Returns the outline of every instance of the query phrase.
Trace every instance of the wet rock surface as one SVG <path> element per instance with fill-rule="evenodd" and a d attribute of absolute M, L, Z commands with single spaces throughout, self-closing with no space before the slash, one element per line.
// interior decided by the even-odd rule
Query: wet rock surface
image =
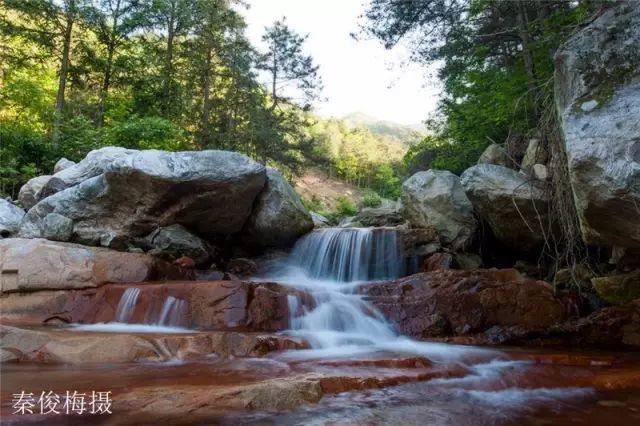
<path fill-rule="evenodd" d="M 421 338 L 451 334 L 460 335 L 479 333 L 495 328 L 515 328 L 528 331 L 542 331 L 567 319 L 567 311 L 559 299 L 555 298 L 552 287 L 544 282 L 524 278 L 516 270 L 475 270 L 471 271 L 445 270 L 419 274 L 388 283 L 364 285 L 359 289 L 375 307 L 405 335 Z"/>
<path fill-rule="evenodd" d="M 112 391 L 113 414 L 97 419 L 116 425 L 150 423 L 192 424 L 196 423 L 219 424 L 361 423 L 456 424 L 531 424 L 543 420 L 555 424 L 564 424 L 562 419 L 587 420 L 594 425 L 633 424 L 639 418 L 640 392 L 637 372 L 640 365 L 637 357 L 602 353 L 595 354 L 548 351 L 525 351 L 515 349 L 494 360 L 480 358 L 464 365 L 434 364 L 423 358 L 383 354 L 366 358 L 293 361 L 279 352 L 260 358 L 239 358 L 211 357 L 205 362 L 194 360 L 186 363 L 88 364 L 83 366 L 47 364 L 13 363 L 3 365 L 1 409 L 5 420 L 18 422 L 21 418 L 10 413 L 11 390 L 17 386 L 28 392 L 39 392 L 43 387 L 61 393 L 70 387 L 81 392 L 95 389 Z M 54 419 L 64 424 L 73 424 L 79 418 L 61 415 Z M 117 376 L 112 373 L 116 365 L 119 372 Z"/>
<path fill-rule="evenodd" d="M 3 307 L 0 318 L 13 323 L 39 325 L 51 322 L 94 324 L 115 321 L 117 308 L 124 294 L 127 289 L 137 289 L 139 293 L 129 314 L 128 323 L 151 324 L 160 316 L 164 304 L 168 297 L 185 302 L 186 306 L 180 325 L 196 329 L 223 330 L 236 329 L 262 331 L 280 331 L 288 328 L 289 316 L 287 301 L 287 290 L 278 284 L 265 284 L 236 281 L 176 281 L 167 283 L 115 284 L 104 285 L 99 288 L 73 291 L 41 291 L 23 294 L 4 294 L 1 299 Z"/>
<path fill-rule="evenodd" d="M 176 332 L 137 332 L 133 331 L 107 332 L 84 331 L 54 327 L 22 328 L 0 324 L 0 335 L 3 349 L 12 355 L 13 359 L 6 361 L 69 364 L 92 364 L 146 362 L 163 362 L 167 361 L 207 359 L 213 356 L 226 358 L 233 357 L 254 357 L 263 356 L 270 352 L 291 349 L 302 349 L 308 346 L 303 340 L 285 336 L 246 332 L 196 332 L 192 331 Z"/>

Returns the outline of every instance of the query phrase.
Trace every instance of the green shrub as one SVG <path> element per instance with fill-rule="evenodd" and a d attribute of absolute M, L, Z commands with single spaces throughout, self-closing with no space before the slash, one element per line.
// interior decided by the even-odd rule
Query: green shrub
<path fill-rule="evenodd" d="M 347 198 L 343 196 L 336 198 L 336 205 L 335 212 L 337 216 L 342 217 L 352 216 L 357 213 L 357 209 L 355 205 Z"/>
<path fill-rule="evenodd" d="M 369 190 L 364 193 L 362 201 L 362 205 L 365 207 L 371 207 L 375 208 L 380 206 L 382 202 L 382 198 L 375 192 Z"/>
<path fill-rule="evenodd" d="M 134 116 L 122 122 L 116 122 L 104 130 L 102 141 L 102 146 L 120 146 L 133 149 L 156 149 L 172 151 L 177 151 L 186 148 L 186 136 L 182 130 L 170 121 L 160 117 L 138 117 Z"/>

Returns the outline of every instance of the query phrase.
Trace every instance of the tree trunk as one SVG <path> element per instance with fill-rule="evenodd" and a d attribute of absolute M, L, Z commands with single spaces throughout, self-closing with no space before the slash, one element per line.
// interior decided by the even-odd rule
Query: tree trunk
<path fill-rule="evenodd" d="M 111 33 L 107 48 L 107 62 L 105 66 L 105 70 L 103 79 L 103 83 L 100 92 L 97 120 L 96 120 L 98 127 L 102 127 L 104 119 L 104 114 L 113 70 L 113 60 L 117 43 L 116 36 L 117 38 L 117 28 L 120 11 L 120 0 L 117 0 L 116 7 L 113 16 Z"/>
<path fill-rule="evenodd" d="M 522 51 L 524 64 L 527 77 L 527 85 L 530 95 L 534 97 L 536 93 L 535 74 L 535 66 L 533 56 L 531 49 L 531 39 L 528 28 L 528 19 L 526 10 L 526 6 L 523 0 L 519 0 L 517 3 L 518 13 L 518 24 L 519 34 L 522 44 Z"/>
<path fill-rule="evenodd" d="M 209 128 L 210 106 L 210 94 L 211 76 L 212 54 L 212 47 L 207 47 L 205 67 L 203 79 L 202 94 L 202 109 L 200 126 L 199 137 L 199 143 L 201 148 L 204 148 L 209 142 Z"/>
<path fill-rule="evenodd" d="M 163 82 L 161 112 L 163 117 L 168 118 L 169 114 L 171 98 L 171 83 L 173 76 L 173 71 L 172 67 L 173 61 L 173 53 L 175 33 L 175 10 L 172 10 L 168 23 L 167 30 L 167 41 L 166 48 L 164 80 Z"/>
<path fill-rule="evenodd" d="M 55 144 L 59 141 L 60 133 L 60 128 L 65 101 L 65 96 L 66 84 L 69 66 L 72 35 L 74 20 L 74 13 L 75 5 L 73 0 L 69 4 L 66 14 L 66 24 L 63 41 L 63 48 L 59 74 L 59 83 L 56 98 L 52 140 Z"/>
<path fill-rule="evenodd" d="M 276 49 L 274 46 L 273 58 L 272 81 L 272 102 L 271 111 L 274 111 L 277 105 L 277 66 Z"/>

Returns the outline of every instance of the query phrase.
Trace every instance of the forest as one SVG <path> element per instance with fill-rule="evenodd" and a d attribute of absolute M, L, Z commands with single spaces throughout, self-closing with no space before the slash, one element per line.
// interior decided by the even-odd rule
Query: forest
<path fill-rule="evenodd" d="M 21 185 L 31 177 L 48 172 L 59 157 L 80 160 L 89 150 L 104 146 L 174 150 L 227 149 L 244 153 L 263 163 L 280 167 L 291 180 L 309 166 L 320 166 L 344 180 L 389 198 L 397 198 L 401 181 L 416 171 L 435 167 L 459 173 L 473 163 L 489 143 L 504 143 L 516 162 L 551 106 L 554 49 L 607 3 L 590 1 L 417 0 L 410 2 L 371 0 L 359 22 L 354 22 L 357 38 L 374 38 L 390 49 L 399 42 L 410 46 L 413 62 L 438 64 L 438 77 L 445 85 L 436 115 L 426 117 L 427 135 L 404 143 L 361 126 L 355 129 L 339 119 L 321 119 L 312 110 L 320 98 L 322 86 L 319 69 L 305 49 L 306 36 L 291 29 L 284 18 L 264 30 L 264 52 L 248 43 L 242 14 L 243 2 L 222 0 L 7 0 L 0 5 L 0 192 L 14 197 Z"/>

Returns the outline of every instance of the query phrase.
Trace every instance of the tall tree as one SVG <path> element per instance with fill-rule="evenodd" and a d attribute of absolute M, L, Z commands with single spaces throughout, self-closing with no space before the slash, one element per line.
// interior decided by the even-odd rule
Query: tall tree
<path fill-rule="evenodd" d="M 166 118 L 170 117 L 175 111 L 172 105 L 175 101 L 176 91 L 175 60 L 176 50 L 180 37 L 185 36 L 192 28 L 195 14 L 194 9 L 195 2 L 190 0 L 147 0 L 146 15 L 151 28 L 158 30 L 161 38 L 165 41 L 161 92 L 160 97 L 161 115 Z"/>
<path fill-rule="evenodd" d="M 139 0 L 98 0 L 96 6 L 92 9 L 91 22 L 96 33 L 97 37 L 105 52 L 105 57 L 102 62 L 102 80 L 98 97 L 98 110 L 96 114 L 97 125 L 102 127 L 109 90 L 114 76 L 116 55 L 123 42 L 143 23 L 141 13 L 141 5 Z"/>
<path fill-rule="evenodd" d="M 60 127 L 64 113 L 67 84 L 71 61 L 71 53 L 73 46 L 73 40 L 74 28 L 86 12 L 86 0 L 5 0 L 5 5 L 22 17 L 21 22 L 10 30 L 19 33 L 33 42 L 43 47 L 59 57 L 57 94 L 55 100 L 52 139 L 54 143 L 58 142 Z"/>
<path fill-rule="evenodd" d="M 275 22 L 273 26 L 267 28 L 262 38 L 267 46 L 267 51 L 262 57 L 259 68 L 268 72 L 270 81 L 271 109 L 275 109 L 281 101 L 292 102 L 308 106 L 311 101 L 317 98 L 317 93 L 321 86 L 321 82 L 318 72 L 318 66 L 314 65 L 312 57 L 304 53 L 303 46 L 309 35 L 301 36 L 287 26 L 284 18 Z M 288 90 L 290 94 L 284 94 Z"/>

